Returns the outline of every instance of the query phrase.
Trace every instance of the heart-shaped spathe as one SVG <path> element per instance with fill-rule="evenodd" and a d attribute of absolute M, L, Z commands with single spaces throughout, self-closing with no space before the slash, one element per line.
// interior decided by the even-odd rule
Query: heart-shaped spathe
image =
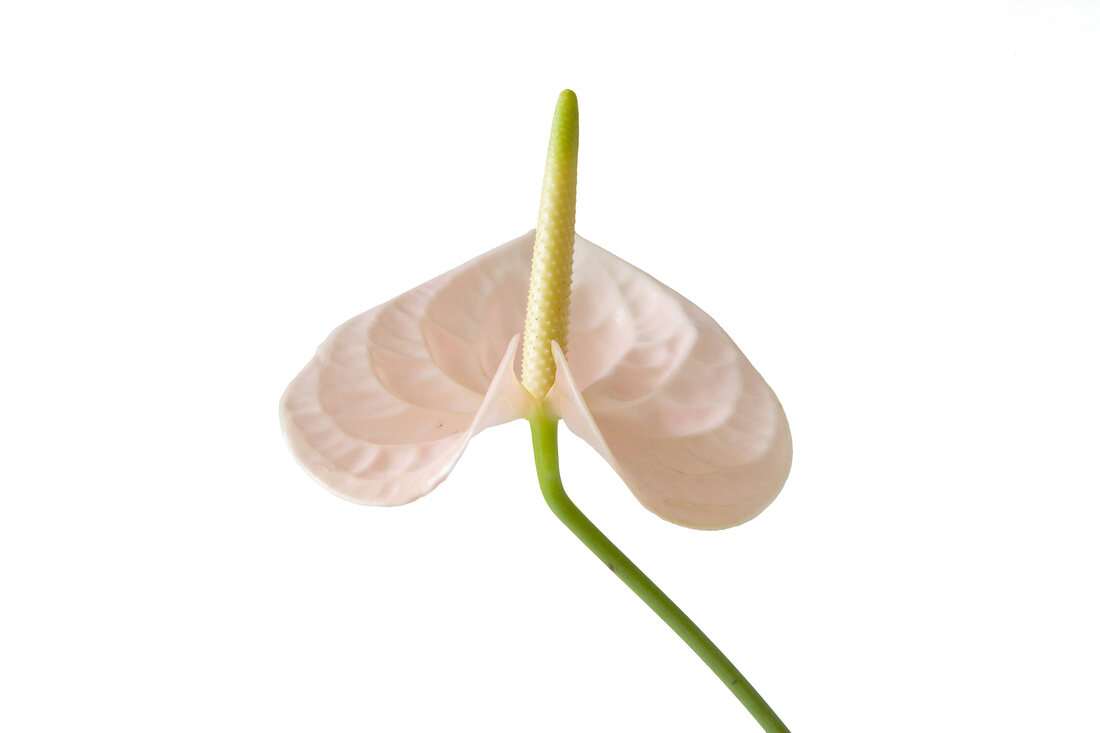
<path fill-rule="evenodd" d="M 701 309 L 652 277 L 578 236 L 576 240 L 568 356 L 554 344 L 557 378 L 545 404 L 608 460 L 642 504 L 664 519 L 692 528 L 717 529 L 743 523 L 763 510 L 780 491 L 791 466 L 791 438 L 786 417 L 774 393 L 725 332 Z M 342 497 L 372 505 L 402 505 L 428 493 L 448 475 L 471 437 L 487 427 L 530 415 L 538 405 L 517 379 L 516 355 L 523 329 L 534 236 L 532 231 L 337 327 L 285 393 L 281 407 L 283 428 L 298 460 L 318 480 Z"/>

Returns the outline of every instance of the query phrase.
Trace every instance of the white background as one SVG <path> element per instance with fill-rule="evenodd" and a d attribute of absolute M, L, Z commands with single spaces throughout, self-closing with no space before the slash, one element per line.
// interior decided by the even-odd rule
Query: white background
<path fill-rule="evenodd" d="M 295 463 L 280 437 L 276 406 L 282 390 L 336 324 L 533 227 L 551 112 L 560 89 L 577 90 L 582 120 L 578 231 L 692 298 L 724 325 L 785 402 L 797 452 L 788 487 L 763 515 L 743 527 L 711 534 L 673 527 L 645 511 L 595 453 L 568 434 L 563 476 L 575 499 L 725 650 L 796 731 L 1098 730 L 1098 452 L 1097 251 L 1100 240 L 1100 13 L 1095 2 L 820 3 L 243 3 L 6 3 L 0 11 L 0 310 L 3 337 L 0 493 L 0 729 L 8 731 L 581 731 L 756 730 L 755 724 L 701 663 L 559 525 L 540 500 L 522 421 L 478 435 L 450 478 L 431 496 L 398 510 L 357 507 L 322 491 Z"/>

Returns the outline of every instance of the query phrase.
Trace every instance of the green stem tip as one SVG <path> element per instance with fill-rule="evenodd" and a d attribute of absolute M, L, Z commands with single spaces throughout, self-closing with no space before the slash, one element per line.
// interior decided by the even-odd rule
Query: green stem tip
<path fill-rule="evenodd" d="M 721 651 L 677 605 L 666 595 L 582 513 L 567 495 L 561 481 L 558 463 L 557 419 L 540 410 L 530 418 L 537 474 L 543 495 L 551 510 L 581 542 L 643 601 L 683 640 L 732 692 L 767 733 L 789 733 L 789 730 L 767 703 Z"/>

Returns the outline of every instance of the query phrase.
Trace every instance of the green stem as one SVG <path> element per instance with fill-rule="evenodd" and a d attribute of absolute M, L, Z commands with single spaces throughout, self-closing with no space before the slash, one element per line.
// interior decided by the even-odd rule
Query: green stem
<path fill-rule="evenodd" d="M 765 730 L 771 733 L 790 733 L 787 727 L 759 694 L 721 651 L 679 607 L 674 603 L 583 514 L 567 495 L 561 481 L 558 462 L 557 419 L 539 412 L 530 418 L 538 480 L 545 499 L 552 511 L 609 569 L 633 591 L 676 633 L 725 684 Z"/>

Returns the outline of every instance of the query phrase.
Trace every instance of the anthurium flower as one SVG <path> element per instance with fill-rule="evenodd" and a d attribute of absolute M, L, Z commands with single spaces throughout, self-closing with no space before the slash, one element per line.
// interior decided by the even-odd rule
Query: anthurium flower
<path fill-rule="evenodd" d="M 537 229 L 340 325 L 286 391 L 281 408 L 284 429 L 297 458 L 321 482 L 347 499 L 374 505 L 401 505 L 427 494 L 448 475 L 473 435 L 486 427 L 524 417 L 530 422 L 538 483 L 549 508 L 577 538 L 685 641 L 768 732 L 790 733 L 772 709 L 706 635 L 580 511 L 564 491 L 558 467 L 557 424 L 561 419 L 608 460 L 642 504 L 667 520 L 696 528 L 723 528 L 746 521 L 761 511 L 779 492 L 791 466 L 791 438 L 785 415 L 775 395 L 725 332 L 697 306 L 653 278 L 575 234 L 578 133 L 577 97 L 568 89 L 560 95 L 552 128 Z"/>
<path fill-rule="evenodd" d="M 564 335 L 550 341 L 556 376 L 543 399 L 537 379 L 529 390 L 520 382 L 518 352 L 524 330 L 536 232 L 529 232 L 346 322 L 334 331 L 286 392 L 281 406 L 284 430 L 298 460 L 319 481 L 343 497 L 370 505 L 400 505 L 426 495 L 448 475 L 473 435 L 491 426 L 528 416 L 541 404 L 604 456 L 643 505 L 666 520 L 693 528 L 720 529 L 750 520 L 771 502 L 785 482 L 791 463 L 791 437 L 783 409 L 771 389 L 721 327 L 697 306 L 645 273 L 579 236 L 575 236 L 567 356 Z"/>

